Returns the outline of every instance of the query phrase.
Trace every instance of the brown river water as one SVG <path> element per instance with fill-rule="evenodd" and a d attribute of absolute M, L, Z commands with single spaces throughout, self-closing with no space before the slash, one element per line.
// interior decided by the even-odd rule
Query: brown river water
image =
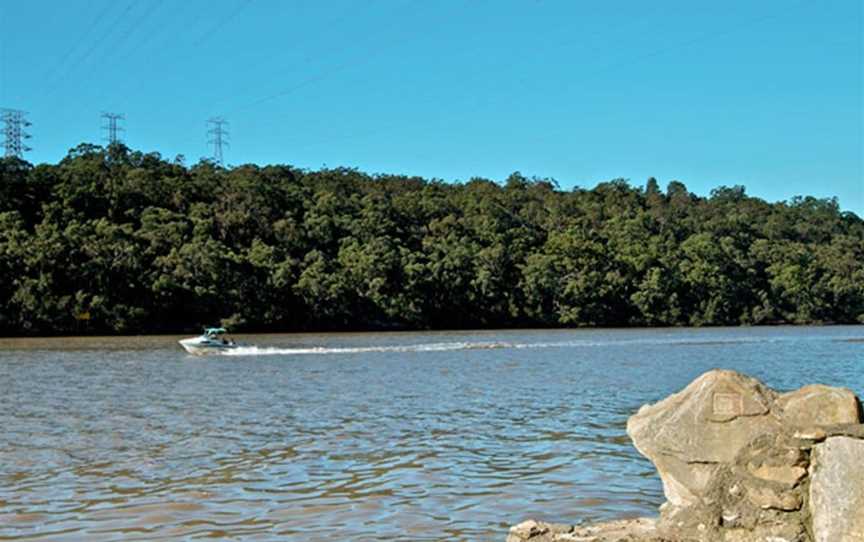
<path fill-rule="evenodd" d="M 455 332 L 239 336 L 252 345 L 232 354 L 202 358 L 186 355 L 173 337 L 0 339 L 0 540 L 102 541 L 117 540 L 246 540 L 349 541 L 504 540 L 508 526 L 529 517 L 571 523 L 655 513 L 663 494 L 651 464 L 636 453 L 625 433 L 625 421 L 640 405 L 666 397 L 709 368 L 720 367 L 742 370 L 781 390 L 816 382 L 846 386 L 864 396 L 864 325 L 859 327 Z"/>

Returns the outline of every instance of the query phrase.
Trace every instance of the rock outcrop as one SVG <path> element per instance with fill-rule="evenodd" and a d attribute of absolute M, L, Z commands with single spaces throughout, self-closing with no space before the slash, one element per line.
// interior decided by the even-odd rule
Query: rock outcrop
<path fill-rule="evenodd" d="M 864 440 L 842 436 L 838 436 L 829 439 L 814 448 L 810 465 L 809 507 L 812 515 L 812 524 L 813 538 L 815 542 L 857 542 L 864 541 Z"/>
<path fill-rule="evenodd" d="M 755 379 L 732 371 L 715 370 L 702 375 L 681 391 L 653 405 L 645 405 L 628 420 L 627 431 L 637 449 L 656 465 L 667 499 L 657 519 L 626 520 L 587 527 L 571 527 L 531 521 L 512 527 L 507 542 L 658 542 L 662 541 L 751 542 L 864 542 L 864 428 L 860 419 L 860 402 L 849 389 L 814 385 L 781 395 Z"/>

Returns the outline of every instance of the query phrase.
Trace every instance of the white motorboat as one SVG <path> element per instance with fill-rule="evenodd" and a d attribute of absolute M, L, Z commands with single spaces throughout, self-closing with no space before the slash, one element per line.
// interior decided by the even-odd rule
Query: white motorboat
<path fill-rule="evenodd" d="M 218 354 L 225 351 L 235 349 L 239 346 L 235 341 L 226 337 L 227 330 L 223 328 L 207 328 L 201 336 L 180 340 L 179 343 L 189 354 L 199 355 Z"/>

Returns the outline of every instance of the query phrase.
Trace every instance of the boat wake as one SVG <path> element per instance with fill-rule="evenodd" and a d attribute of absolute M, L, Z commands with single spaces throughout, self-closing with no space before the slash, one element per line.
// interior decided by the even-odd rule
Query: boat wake
<path fill-rule="evenodd" d="M 610 347 L 633 345 L 660 346 L 725 347 L 744 344 L 757 344 L 801 340 L 796 338 L 768 337 L 754 337 L 750 338 L 709 339 L 687 338 L 634 339 L 593 341 L 589 340 L 578 340 L 543 342 L 515 342 L 499 341 L 493 342 L 471 341 L 459 341 L 392 345 L 331 347 L 327 346 L 265 347 L 253 346 L 242 346 L 222 352 L 223 356 L 310 355 L 356 354 L 373 353 L 412 353 L 478 350 L 505 350 Z"/>
<path fill-rule="evenodd" d="M 465 350 L 518 348 L 523 345 L 501 342 L 448 342 L 446 343 L 429 343 L 398 345 L 343 347 L 273 347 L 241 346 L 221 354 L 228 356 L 284 355 L 313 355 L 378 353 L 395 352 L 400 353 L 454 351 Z"/>

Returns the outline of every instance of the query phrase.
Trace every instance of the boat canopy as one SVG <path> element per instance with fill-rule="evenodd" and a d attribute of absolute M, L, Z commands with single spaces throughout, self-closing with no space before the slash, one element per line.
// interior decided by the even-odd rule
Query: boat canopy
<path fill-rule="evenodd" d="M 205 331 L 205 335 L 217 335 L 226 333 L 228 331 L 224 328 L 206 328 Z"/>

